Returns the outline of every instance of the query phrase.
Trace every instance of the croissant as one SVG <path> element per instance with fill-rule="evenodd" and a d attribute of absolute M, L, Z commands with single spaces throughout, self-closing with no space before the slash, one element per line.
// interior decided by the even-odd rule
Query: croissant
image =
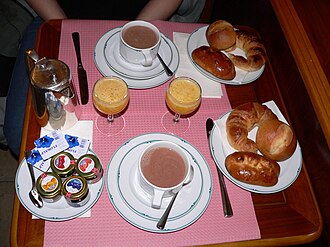
<path fill-rule="evenodd" d="M 256 143 L 252 140 L 248 138 L 248 132 L 258 125 L 260 125 L 264 122 L 271 119 L 277 119 L 277 117 L 268 107 L 255 102 L 250 102 L 239 106 L 232 111 L 229 115 L 226 121 L 226 125 L 227 139 L 230 145 L 237 150 L 241 151 L 245 151 L 252 152 L 256 153 L 258 148 Z"/>
<path fill-rule="evenodd" d="M 245 57 L 228 53 L 227 55 L 231 60 L 235 66 L 246 71 L 255 71 L 260 69 L 266 62 L 266 50 L 264 46 L 260 41 L 260 40 L 257 36 L 253 35 L 246 31 L 240 30 L 236 30 L 236 47 L 239 48 L 245 52 L 246 58 Z"/>

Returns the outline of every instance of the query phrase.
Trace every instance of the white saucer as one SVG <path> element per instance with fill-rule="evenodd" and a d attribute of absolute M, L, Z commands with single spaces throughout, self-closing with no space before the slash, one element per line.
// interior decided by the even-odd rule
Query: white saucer
<path fill-rule="evenodd" d="M 208 206 L 212 192 L 212 177 L 208 166 L 203 156 L 188 142 L 175 136 L 162 133 L 151 133 L 142 135 L 129 140 L 120 147 L 114 155 L 109 164 L 107 171 L 107 189 L 110 200 L 116 210 L 126 221 L 139 228 L 148 231 L 161 233 L 178 231 L 192 224 L 201 216 Z M 138 160 L 140 152 L 151 142 L 161 141 L 159 140 L 166 140 L 174 142 L 181 146 L 187 153 L 190 159 L 191 164 L 194 168 L 195 174 L 192 182 L 181 190 L 173 207 L 164 230 L 159 230 L 156 225 L 170 201 L 172 197 L 163 198 L 162 204 L 160 209 L 155 209 L 151 207 L 151 195 L 144 191 L 139 184 L 139 179 L 137 173 Z"/>
<path fill-rule="evenodd" d="M 111 35 L 105 44 L 104 51 L 104 56 L 109 67 L 117 73 L 128 78 L 135 79 L 149 79 L 157 76 L 165 72 L 158 58 L 156 58 L 151 66 L 145 66 L 133 64 L 126 61 L 121 55 L 119 51 L 120 32 L 121 28 L 116 28 L 110 31 Z M 173 58 L 173 54 L 169 44 L 165 38 L 163 34 L 161 34 L 161 44 L 159 49 L 159 53 L 162 58 L 167 65 L 171 64 Z"/>
<path fill-rule="evenodd" d="M 63 221 L 73 219 L 80 216 L 93 207 L 98 200 L 102 192 L 104 184 L 103 182 L 104 178 L 93 184 L 88 184 L 90 196 L 88 203 L 81 207 L 70 207 L 63 195 L 58 201 L 51 203 L 44 201 L 42 208 L 37 208 L 30 200 L 29 195 L 28 195 L 32 185 L 31 183 L 31 179 L 27 164 L 25 159 L 23 159 L 18 168 L 15 179 L 15 189 L 18 197 L 22 205 L 32 214 L 39 218 L 50 221 Z M 34 169 L 36 179 L 41 175 L 42 171 Z"/>
<path fill-rule="evenodd" d="M 187 47 L 188 56 L 191 62 L 202 74 L 211 79 L 218 82 L 230 85 L 241 85 L 253 82 L 260 77 L 264 70 L 265 66 L 264 64 L 259 70 L 251 72 L 247 72 L 239 68 L 235 67 L 236 73 L 236 77 L 232 80 L 223 80 L 214 76 L 210 73 L 205 70 L 197 64 L 196 64 L 192 58 L 192 52 L 197 48 L 204 45 L 209 46 L 208 42 L 206 38 L 206 31 L 208 26 L 204 26 L 195 30 L 188 38 Z M 230 53 L 237 55 L 245 56 L 245 53 L 241 49 L 237 48 Z M 226 54 L 226 52 L 223 53 Z"/>
<path fill-rule="evenodd" d="M 104 55 L 105 44 L 109 38 L 116 30 L 112 29 L 103 35 L 98 41 L 95 47 L 94 52 L 94 62 L 96 66 L 100 72 L 103 76 L 118 76 L 125 80 L 129 88 L 138 89 L 145 89 L 155 87 L 160 85 L 164 83 L 171 78 L 165 74 L 167 73 L 161 73 L 157 76 L 147 79 L 139 79 L 139 80 L 126 77 L 119 74 L 108 65 L 106 59 Z M 168 67 L 175 73 L 178 67 L 179 63 L 179 53 L 176 47 L 172 41 L 164 35 L 162 33 L 162 41 L 165 41 L 169 47 L 171 51 L 172 56 L 173 56 L 171 61 Z M 159 54 L 163 54 L 161 50 Z"/>
<path fill-rule="evenodd" d="M 225 176 L 232 182 L 238 186 L 248 191 L 263 194 L 267 194 L 279 192 L 287 188 L 296 180 L 300 173 L 302 164 L 302 157 L 299 142 L 293 155 L 288 159 L 284 161 L 278 162 L 281 169 L 277 184 L 271 187 L 259 186 L 245 183 L 240 181 L 236 179 L 231 176 L 226 168 L 225 164 L 225 160 L 226 156 L 236 151 L 235 149 L 231 147 L 227 140 L 226 129 L 226 121 L 230 113 L 228 112 L 216 120 L 210 136 L 210 143 L 211 147 L 212 155 L 217 165 Z M 286 123 L 287 122 L 278 108 L 276 104 L 272 101 L 263 104 L 268 106 L 277 116 L 280 120 Z M 258 128 L 254 128 L 249 134 L 249 139 L 255 140 L 257 129 Z"/>

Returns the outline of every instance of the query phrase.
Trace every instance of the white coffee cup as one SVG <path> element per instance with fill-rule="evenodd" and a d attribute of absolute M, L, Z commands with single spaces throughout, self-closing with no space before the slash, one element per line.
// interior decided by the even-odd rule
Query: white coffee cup
<path fill-rule="evenodd" d="M 158 209 L 161 207 L 163 197 L 169 197 L 179 190 L 190 174 L 191 168 L 188 156 L 184 150 L 178 145 L 169 141 L 157 141 L 148 145 L 141 154 L 139 160 L 138 170 L 141 187 L 149 194 L 151 195 L 151 207 Z"/>
<path fill-rule="evenodd" d="M 120 48 L 119 46 L 121 56 L 128 62 L 131 63 L 146 66 L 151 66 L 153 62 L 157 55 L 160 45 L 161 40 L 161 36 L 159 31 L 157 27 L 150 23 L 145 21 L 138 20 L 129 22 L 122 27 L 120 34 Z"/>

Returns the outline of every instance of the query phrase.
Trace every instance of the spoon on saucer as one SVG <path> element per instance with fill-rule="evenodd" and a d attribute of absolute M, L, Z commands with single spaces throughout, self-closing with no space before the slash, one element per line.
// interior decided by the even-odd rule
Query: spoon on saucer
<path fill-rule="evenodd" d="M 168 206 L 160 219 L 157 224 L 157 228 L 161 230 L 164 229 L 166 223 L 170 212 L 174 203 L 175 200 L 178 194 L 183 187 L 189 184 L 192 180 L 194 176 L 194 170 L 192 166 L 191 167 L 191 168 L 189 176 L 184 182 L 180 190 L 177 191 L 172 198 Z"/>
<path fill-rule="evenodd" d="M 166 65 L 162 58 L 159 54 L 158 52 L 157 55 L 157 56 L 161 63 L 165 71 L 168 76 L 172 76 L 173 74 L 173 73 L 170 68 Z"/>
<path fill-rule="evenodd" d="M 40 208 L 43 206 L 43 202 L 41 197 L 37 191 L 36 189 L 35 182 L 35 177 L 32 165 L 29 164 L 27 160 L 31 152 L 32 151 L 25 151 L 25 156 L 28 167 L 30 174 L 32 182 L 32 187 L 29 193 L 29 195 L 30 199 L 35 206 L 39 208 Z"/>

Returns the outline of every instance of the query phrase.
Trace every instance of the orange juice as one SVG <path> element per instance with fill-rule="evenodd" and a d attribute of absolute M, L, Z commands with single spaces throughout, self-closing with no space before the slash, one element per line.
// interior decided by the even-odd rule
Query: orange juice
<path fill-rule="evenodd" d="M 178 77 L 170 83 L 166 93 L 166 102 L 168 106 L 173 112 L 184 115 L 189 114 L 196 110 L 200 103 L 201 99 L 201 89 L 198 83 L 190 78 L 184 77 Z"/>
<path fill-rule="evenodd" d="M 127 105 L 129 100 L 128 89 L 127 85 L 122 79 L 115 77 L 104 77 L 96 82 L 94 86 L 93 93 L 93 102 L 96 108 L 101 112 L 108 115 L 113 114 L 117 114 L 124 110 Z"/>

